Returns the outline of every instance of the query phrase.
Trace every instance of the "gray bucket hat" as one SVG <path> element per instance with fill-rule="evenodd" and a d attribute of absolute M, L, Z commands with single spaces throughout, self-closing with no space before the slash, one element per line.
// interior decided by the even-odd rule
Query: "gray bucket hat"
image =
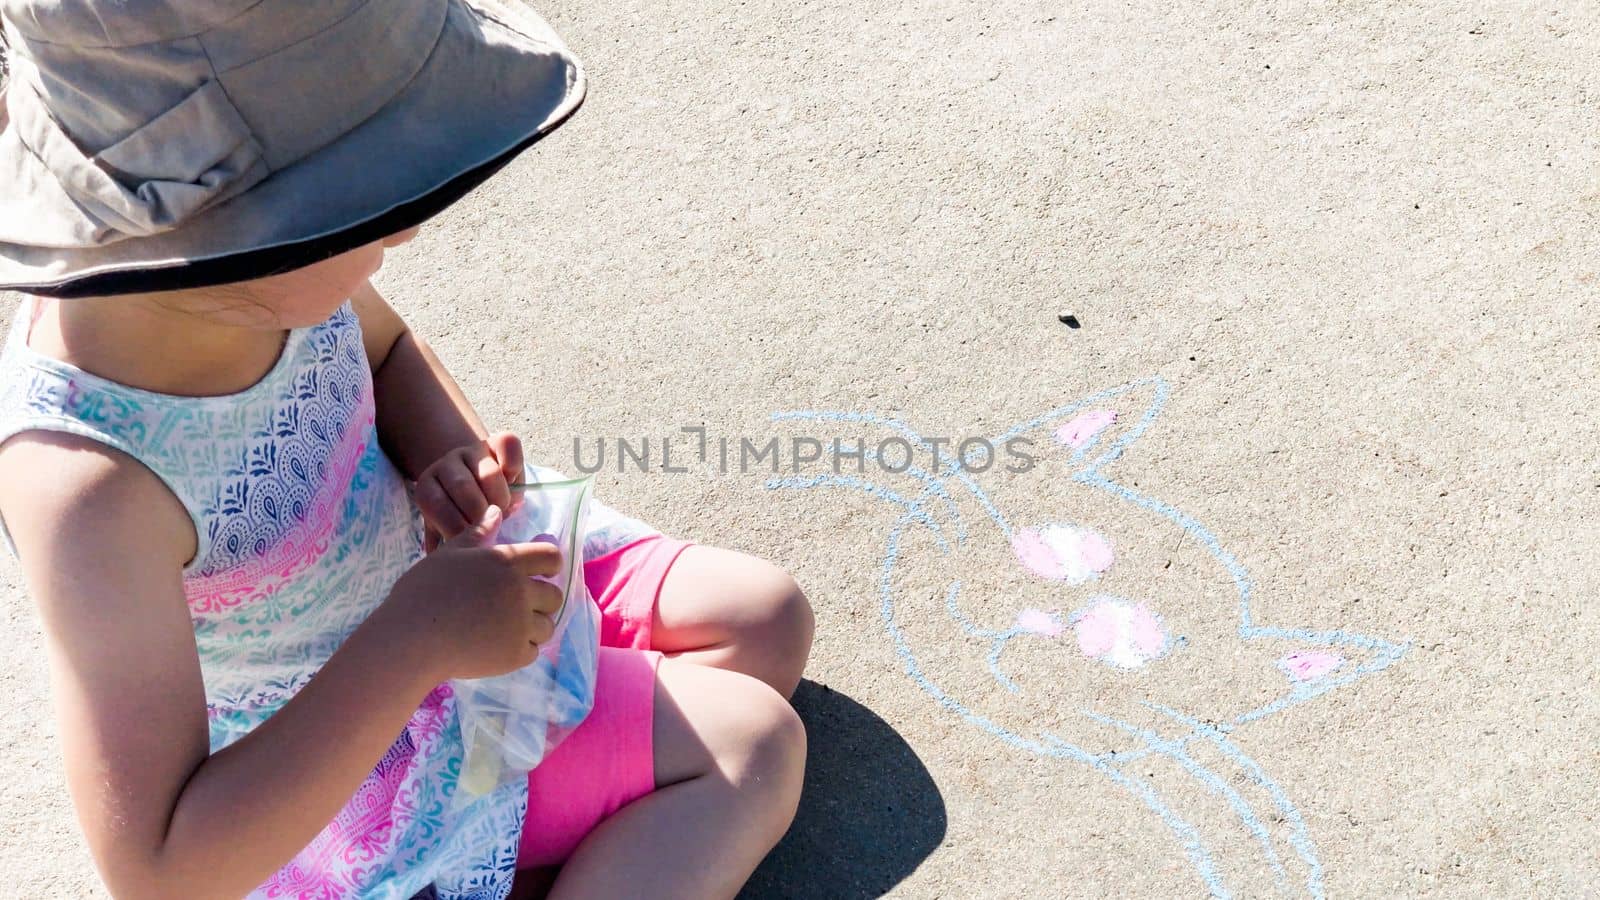
<path fill-rule="evenodd" d="M 59 297 L 128 293 L 222 284 L 298 268 L 413 226 L 454 202 L 568 117 L 583 100 L 583 69 L 545 22 L 517 0 L 0 0 L 12 71 L 0 101 L 0 287 Z"/>

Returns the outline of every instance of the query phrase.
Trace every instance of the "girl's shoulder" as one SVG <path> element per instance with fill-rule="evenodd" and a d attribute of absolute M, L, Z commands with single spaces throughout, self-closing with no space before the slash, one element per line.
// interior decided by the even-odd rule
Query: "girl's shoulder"
<path fill-rule="evenodd" d="M 194 554 L 198 539 L 184 505 L 149 468 L 122 452 L 90 437 L 63 431 L 39 429 L 16 433 L 0 444 L 0 531 L 27 570 L 32 558 L 52 567 L 73 566 L 73 561 L 95 557 L 98 547 L 137 546 L 143 554 L 171 558 L 179 570 Z"/>
<path fill-rule="evenodd" d="M 37 311 L 27 299 L 16 310 L 10 330 L 0 348 L 0 537 L 16 557 L 22 545 L 34 548 L 34 553 L 60 560 L 91 552 L 102 540 L 148 540 L 150 553 L 193 553 L 196 532 L 183 504 L 140 458 L 135 433 L 144 426 L 140 417 L 111 391 L 97 392 L 93 378 L 69 365 L 32 351 L 26 341 Z"/>
<path fill-rule="evenodd" d="M 122 527 L 123 519 L 144 520 L 139 505 L 158 497 L 160 508 L 174 507 L 184 515 L 172 528 L 157 529 L 157 537 L 170 541 L 175 533 L 188 559 L 195 555 L 196 535 L 204 536 L 208 513 L 225 511 L 258 469 L 270 475 L 285 466 L 309 467 L 316 455 L 303 450 L 309 434 L 336 427 L 357 414 L 366 372 L 359 325 L 348 303 L 321 324 L 291 331 L 276 365 L 256 384 L 233 395 L 188 397 L 149 392 L 103 378 L 27 347 L 30 307 L 19 309 L 0 356 L 0 476 L 14 486 L 0 497 L 42 490 L 33 500 L 0 504 L 0 536 L 9 539 L 21 516 L 39 518 L 44 529 L 56 518 L 71 517 L 74 528 L 85 526 L 78 503 L 95 496 L 95 514 L 113 517 L 113 522 L 93 521 L 94 528 Z M 49 486 L 30 484 L 40 478 L 54 482 Z M 135 502 L 130 513 L 118 504 Z"/>

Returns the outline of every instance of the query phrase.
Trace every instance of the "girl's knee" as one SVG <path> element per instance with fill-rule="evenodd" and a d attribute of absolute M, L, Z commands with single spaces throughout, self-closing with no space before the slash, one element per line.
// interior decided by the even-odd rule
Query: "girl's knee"
<path fill-rule="evenodd" d="M 742 774 L 738 782 L 742 791 L 748 793 L 759 807 L 759 818 L 770 827 L 769 837 L 774 844 L 786 832 L 796 813 L 804 780 L 807 740 L 803 722 L 785 698 L 771 690 L 758 715 L 761 721 L 755 741 L 743 754 Z"/>
<path fill-rule="evenodd" d="M 764 571 L 760 581 L 761 587 L 751 599 L 753 610 L 746 632 L 735 639 L 751 643 L 771 660 L 771 676 L 762 679 L 786 697 L 793 693 L 810 652 L 814 636 L 815 620 L 812 608 L 801 587 L 788 572 L 772 564 L 763 562 Z"/>
<path fill-rule="evenodd" d="M 789 703 L 764 681 L 738 672 L 666 659 L 659 665 L 654 720 L 654 751 L 657 785 L 661 787 L 692 780 L 718 797 L 724 814 L 734 818 L 753 840 L 778 841 L 794 816 L 803 782 L 807 748 L 804 725 Z"/>
<path fill-rule="evenodd" d="M 788 572 L 773 565 L 763 600 L 767 613 L 767 626 L 780 650 L 802 661 L 808 656 L 813 641 L 815 624 L 814 614 L 808 599 L 799 584 Z"/>
<path fill-rule="evenodd" d="M 803 782 L 807 747 L 805 726 L 790 704 L 778 693 L 756 679 L 739 676 L 745 683 L 723 701 L 738 704 L 738 713 L 708 741 L 718 771 L 749 810 L 756 826 L 763 829 L 774 844 L 787 829 L 797 808 Z"/>
<path fill-rule="evenodd" d="M 815 623 L 811 605 L 795 579 L 782 568 L 749 554 L 709 547 L 689 549 L 669 574 L 657 606 L 655 630 L 658 648 L 670 653 L 693 653 L 695 661 L 754 676 L 786 697 L 796 690 L 812 645 Z"/>

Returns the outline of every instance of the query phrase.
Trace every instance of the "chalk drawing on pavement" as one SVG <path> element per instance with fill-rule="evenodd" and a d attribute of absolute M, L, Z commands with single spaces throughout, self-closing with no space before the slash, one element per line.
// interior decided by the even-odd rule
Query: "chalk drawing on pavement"
<path fill-rule="evenodd" d="M 1197 517 L 1108 475 L 1107 470 L 1153 426 L 1169 398 L 1170 386 L 1160 378 L 1147 378 L 1104 390 L 1035 417 L 991 438 L 996 447 L 1017 439 L 1031 440 L 1041 455 L 1036 468 L 1042 477 L 1064 479 L 1150 516 L 1202 550 L 1226 603 L 1211 598 L 1122 596 L 1117 577 L 1125 555 L 1117 534 L 1079 519 L 1079 510 L 1061 509 L 1048 520 L 1018 525 L 1009 520 L 1004 473 L 979 474 L 898 419 L 860 411 L 792 411 L 773 414 L 774 421 L 874 429 L 926 451 L 937 464 L 932 471 L 911 465 L 869 476 L 838 472 L 772 478 L 767 487 L 786 490 L 837 488 L 858 491 L 900 510 L 884 536 L 877 578 L 878 613 L 908 676 L 941 707 L 1019 751 L 1087 766 L 1130 794 L 1170 831 L 1177 848 L 1211 896 L 1230 897 L 1240 873 L 1267 872 L 1280 894 L 1324 897 L 1324 867 L 1301 812 L 1282 787 L 1233 740 L 1238 730 L 1385 670 L 1408 652 L 1406 643 L 1343 630 L 1262 625 L 1254 614 L 1255 587 L 1244 565 Z M 1087 668 L 1073 676 L 1183 680 L 1190 671 L 1225 705 L 1236 693 L 1250 699 L 1234 710 L 1185 711 L 1134 681 L 1120 708 L 1105 708 L 1091 692 L 1069 719 L 1082 725 L 1040 727 L 1002 717 L 972 679 L 952 677 L 940 667 L 949 649 L 911 639 L 929 611 L 919 608 L 909 620 L 901 585 L 907 573 L 937 570 L 944 564 L 941 611 L 955 627 L 951 634 L 972 646 L 1002 696 L 1023 697 L 1046 686 L 1007 670 L 1007 655 L 1020 642 L 1044 642 Z M 1242 861 L 1218 853 L 1219 838 L 1191 822 L 1171 790 L 1131 768 L 1156 759 L 1168 760 L 1185 783 L 1221 803 L 1254 853 Z M 969 547 L 987 547 L 981 565 L 1014 565 L 1032 585 L 1002 619 L 986 624 L 1012 597 L 985 597 L 968 606 L 963 575 L 971 572 Z M 1251 691 L 1233 689 L 1240 658 L 1253 665 L 1259 655 L 1261 675 Z M 1058 591 L 1085 591 L 1080 600 L 1052 605 Z M 1053 496 L 1044 487 L 1023 496 Z"/>

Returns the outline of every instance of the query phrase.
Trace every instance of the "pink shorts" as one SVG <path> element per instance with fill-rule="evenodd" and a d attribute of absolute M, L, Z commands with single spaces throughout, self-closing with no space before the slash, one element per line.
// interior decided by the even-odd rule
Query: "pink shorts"
<path fill-rule="evenodd" d="M 519 869 L 563 863 L 586 835 L 613 813 L 655 789 L 652 739 L 655 677 L 661 654 L 651 649 L 651 630 L 659 591 L 668 570 L 690 543 L 652 535 L 583 565 L 585 581 L 603 615 L 594 705 L 588 717 L 529 775 L 529 803 L 518 852 Z"/>

